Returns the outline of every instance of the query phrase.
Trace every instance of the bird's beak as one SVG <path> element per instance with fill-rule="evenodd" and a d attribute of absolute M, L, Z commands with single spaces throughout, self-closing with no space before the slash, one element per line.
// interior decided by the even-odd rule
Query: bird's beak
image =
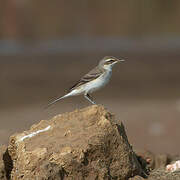
<path fill-rule="evenodd" d="M 118 59 L 117 62 L 118 64 L 120 62 L 124 62 L 126 60 L 122 59 Z"/>

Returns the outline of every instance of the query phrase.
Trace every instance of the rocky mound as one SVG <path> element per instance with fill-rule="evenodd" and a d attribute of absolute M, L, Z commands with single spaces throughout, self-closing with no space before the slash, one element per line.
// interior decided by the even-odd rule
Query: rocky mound
<path fill-rule="evenodd" d="M 76 111 L 55 116 L 55 117 L 50 120 L 43 120 L 39 123 L 34 125 L 27 131 L 11 136 L 8 148 L 4 146 L 0 148 L 0 179 L 27 180 L 37 179 L 38 180 L 61 180 L 72 179 L 79 180 L 88 179 L 97 180 L 102 179 L 138 180 L 142 180 L 150 174 L 148 178 L 151 180 L 159 177 L 159 173 L 168 180 L 172 178 L 180 177 L 177 173 L 167 172 L 164 168 L 173 159 L 166 155 L 160 155 L 156 156 L 149 152 L 138 152 L 135 154 L 132 148 L 129 144 L 123 124 L 116 120 L 115 117 L 101 106 L 94 105 L 89 107 Z"/>
<path fill-rule="evenodd" d="M 87 178 L 92 179 L 107 179 L 111 178 L 126 179 L 137 174 L 141 174 L 141 169 L 136 157 L 128 141 L 123 124 L 117 124 L 115 118 L 101 106 L 94 105 L 86 108 L 69 113 L 59 115 L 48 121 L 42 121 L 38 124 L 32 126 L 30 130 L 22 133 L 11 136 L 8 150 L 13 162 L 13 168 L 10 176 L 14 179 L 35 179 L 36 176 L 39 179 L 70 179 L 74 178 L 81 179 Z"/>

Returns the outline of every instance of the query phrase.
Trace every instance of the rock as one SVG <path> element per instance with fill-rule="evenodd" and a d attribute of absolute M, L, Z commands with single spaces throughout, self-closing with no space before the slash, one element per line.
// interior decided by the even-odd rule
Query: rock
<path fill-rule="evenodd" d="M 135 176 L 131 178 L 127 179 L 130 180 L 146 180 L 144 178 L 138 175 L 136 176 Z"/>
<path fill-rule="evenodd" d="M 167 166 L 168 160 L 168 155 L 166 154 L 157 154 L 155 157 L 155 169 L 161 168 L 165 168 L 166 164 Z"/>
<path fill-rule="evenodd" d="M 146 174 L 149 174 L 149 170 L 150 171 L 155 168 L 155 157 L 154 153 L 153 153 L 149 151 L 147 151 L 143 150 L 145 151 L 140 150 L 142 151 L 138 150 L 138 151 L 136 150 L 135 152 L 137 156 L 139 163 L 140 161 L 141 166 Z"/>
<path fill-rule="evenodd" d="M 138 158 L 142 158 L 138 161 L 145 160 L 145 164 L 142 164 L 141 162 L 141 166 L 146 166 L 147 169 L 151 170 L 165 167 L 169 162 L 171 162 L 172 159 L 170 155 L 166 154 L 155 154 L 149 151 L 135 151 L 136 154 Z"/>
<path fill-rule="evenodd" d="M 178 155 L 160 154 L 155 154 L 149 151 L 136 151 L 136 154 L 141 165 L 143 170 L 148 174 L 148 178 L 146 178 L 144 179 L 151 180 L 178 180 L 180 179 L 180 175 L 179 171 L 176 171 L 172 172 L 167 170 L 166 165 L 173 162 L 175 160 L 179 160 L 180 158 Z M 136 176 L 130 179 L 128 180 L 138 180 L 143 179 L 143 178 L 139 176 Z M 149 170 L 149 171 L 146 170 L 150 169 Z"/>
<path fill-rule="evenodd" d="M 163 168 L 157 168 L 159 169 L 154 169 L 150 174 L 148 178 L 148 180 L 180 180 L 180 176 L 179 171 L 175 172 L 171 172 L 171 173 L 167 171 Z"/>
<path fill-rule="evenodd" d="M 7 149 L 8 148 L 4 145 L 3 145 L 1 146 L 0 147 L 0 180 L 7 180 L 8 177 L 6 172 L 7 168 L 5 165 L 4 160 L 6 160 L 6 153 L 5 153 Z"/>
<path fill-rule="evenodd" d="M 13 168 L 11 174 L 11 178 L 21 180 L 21 179 L 28 180 L 36 179 L 37 176 L 39 180 L 52 179 L 79 179 L 77 180 L 86 179 L 121 179 L 123 180 L 136 175 L 140 175 L 142 171 L 139 163 L 134 152 L 129 144 L 122 122 L 118 124 L 113 115 L 106 111 L 103 106 L 94 105 L 89 107 L 76 111 L 55 116 L 55 117 L 48 121 L 44 120 L 37 124 L 32 126 L 29 130 L 22 133 L 11 136 L 8 148 L 9 153 L 13 161 Z"/>

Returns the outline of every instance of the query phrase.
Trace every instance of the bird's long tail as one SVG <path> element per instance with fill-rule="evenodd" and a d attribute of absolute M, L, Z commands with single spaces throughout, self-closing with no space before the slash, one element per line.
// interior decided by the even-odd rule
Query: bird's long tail
<path fill-rule="evenodd" d="M 50 106 L 54 104 L 60 100 L 64 98 L 70 96 L 67 94 L 63 96 L 56 99 L 48 104 L 45 108 L 46 109 Z"/>

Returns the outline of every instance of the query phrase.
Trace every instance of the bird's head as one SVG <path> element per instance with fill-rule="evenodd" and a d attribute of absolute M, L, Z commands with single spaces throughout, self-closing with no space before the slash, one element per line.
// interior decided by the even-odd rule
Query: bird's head
<path fill-rule="evenodd" d="M 115 63 L 126 61 L 122 59 L 118 59 L 114 57 L 110 56 L 107 56 L 105 57 L 99 62 L 99 67 L 100 65 L 103 69 L 110 70 L 112 69 L 113 65 L 117 64 Z"/>

